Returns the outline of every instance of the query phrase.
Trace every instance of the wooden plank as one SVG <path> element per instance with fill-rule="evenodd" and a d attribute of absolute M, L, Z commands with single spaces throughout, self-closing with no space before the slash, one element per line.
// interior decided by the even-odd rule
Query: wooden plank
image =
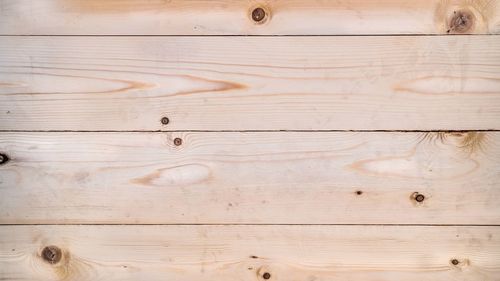
<path fill-rule="evenodd" d="M 296 280 L 431 281 L 473 281 L 498 280 L 500 273 L 500 227 L 425 227 L 375 226 L 122 226 L 0 226 L 0 279 L 5 280 L 164 280 L 240 280 L 244 281 L 263 280 Z M 43 249 L 48 246 L 56 246 L 51 248 L 54 253 L 60 252 L 52 264 L 43 258 Z"/>
<path fill-rule="evenodd" d="M 1 37 L 0 42 L 0 130 L 367 130 L 459 130 L 500 129 L 500 36 L 410 37 L 350 37 L 79 37 Z M 160 121 L 166 115 L 170 121 L 169 125 L 162 125 Z"/>
<path fill-rule="evenodd" d="M 248 35 L 253 34 L 292 35 L 410 34 L 437 34 L 460 33 L 481 34 L 500 33 L 500 0 L 428 0 L 424 1 L 386 0 L 373 1 L 367 0 L 322 1 L 300 0 L 219 0 L 215 1 L 203 0 L 147 0 L 64 0 L 0 0 L 0 34 L 7 35 L 193 35 Z M 254 20 L 251 13 L 257 8 L 262 8 L 265 12 L 265 17 L 259 21 Z"/>
<path fill-rule="evenodd" d="M 62 223 L 151 224 L 187 223 L 326 224 L 500 224 L 500 132 L 438 133 L 349 133 L 343 132 L 199 133 L 4 133 L 0 134 L 0 148 L 11 160 L 0 167 L 0 224 L 58 224 Z M 423 202 L 417 202 L 416 194 L 424 195 Z M 174 144 L 176 137 L 183 141 L 178 147 Z"/>

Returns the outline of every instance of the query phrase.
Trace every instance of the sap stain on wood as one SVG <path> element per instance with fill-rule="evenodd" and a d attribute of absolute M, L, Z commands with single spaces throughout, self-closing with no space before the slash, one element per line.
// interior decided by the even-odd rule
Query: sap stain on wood
<path fill-rule="evenodd" d="M 461 137 L 460 144 L 460 148 L 461 148 L 471 153 L 473 152 L 484 151 L 487 138 L 487 137 L 486 133 L 482 132 L 469 132 L 458 135 L 455 135 Z"/>
<path fill-rule="evenodd" d="M 60 74 L 37 72 L 32 71 L 28 72 L 17 72 L 9 71 L 8 75 L 29 76 L 31 81 L 45 80 L 48 83 L 54 83 L 53 79 L 58 79 L 62 78 L 76 84 L 81 82 L 81 80 L 91 80 L 83 85 L 98 86 L 102 83 L 110 82 L 112 84 L 117 86 L 107 90 L 91 90 L 93 89 L 78 91 L 71 91 L 71 94 L 108 94 L 123 93 L 131 91 L 144 90 L 155 88 L 156 84 L 123 79 L 110 78 L 81 75 Z M 46 91 L 42 90 L 38 90 L 31 84 L 32 92 L 15 92 L 15 87 L 12 92 L 5 93 L 5 95 L 13 96 L 38 95 L 64 95 L 69 93 L 58 89 Z M 86 69 L 84 70 L 71 68 L 51 67 L 52 70 L 75 71 L 101 71 L 96 69 Z M 37 69 L 45 69 L 45 67 L 38 67 L 30 66 L 30 70 Z M 107 70 L 107 72 L 123 72 L 125 71 Z M 19 67 L 24 69 L 24 66 Z M 8 73 L 6 72 L 0 72 L 1 73 Z"/>
<path fill-rule="evenodd" d="M 447 144 L 450 142 L 454 142 L 457 148 L 465 152 L 471 153 L 475 153 L 480 152 L 485 150 L 487 141 L 487 134 L 484 132 L 471 131 L 467 132 L 459 132 L 452 131 L 448 132 L 428 132 L 423 134 L 421 141 L 426 140 L 424 141 L 434 142 L 438 141 L 443 144 Z"/>
<path fill-rule="evenodd" d="M 500 88 L 500 79 L 488 77 L 474 77 L 452 76 L 435 75 L 431 76 L 425 76 L 401 82 L 395 85 L 393 88 L 395 92 L 403 92 L 426 95 L 434 95 L 432 96 L 441 95 L 456 96 L 457 94 L 464 95 L 497 95 Z"/>
<path fill-rule="evenodd" d="M 199 164 L 187 164 L 167 168 L 157 169 L 154 172 L 138 178 L 132 179 L 130 183 L 151 186 L 164 187 L 173 186 L 186 186 L 205 182 L 211 179 L 212 175 L 211 169 L 207 165 Z"/>
<path fill-rule="evenodd" d="M 16 92 L 17 88 L 13 87 L 11 91 L 2 94 L 11 96 L 40 95 L 110 94 L 152 90 L 156 88 L 163 89 L 168 89 L 160 96 L 181 96 L 211 92 L 223 92 L 233 90 L 238 90 L 247 88 L 247 86 L 239 83 L 220 80 L 214 80 L 196 76 L 189 74 L 175 74 L 156 72 L 136 71 L 109 69 L 82 69 L 59 67 L 39 67 L 29 66 L 30 71 L 25 72 L 17 71 L 2 72 L 21 79 L 28 77 L 25 81 L 26 85 L 30 88 L 30 92 Z M 104 75 L 119 75 L 123 76 L 134 75 L 142 75 L 155 82 L 144 82 L 131 80 L 124 78 L 99 77 L 84 75 L 75 75 L 37 72 L 31 71 L 34 69 L 50 69 L 50 71 L 83 72 L 94 71 L 102 73 Z M 63 88 L 66 83 L 81 84 L 82 80 L 89 80 L 89 83 L 83 83 L 83 85 L 93 87 L 109 87 L 110 89 L 91 89 L 82 88 L 78 91 L 68 91 Z M 178 83 L 188 87 L 172 91 L 167 85 Z M 54 85 L 54 79 L 61 79 L 64 83 Z M 48 87 L 45 85 L 52 85 L 59 88 L 50 88 L 47 90 L 41 87 Z M 26 66 L 9 66 L 12 68 L 26 68 Z M 32 84 L 33 81 L 46 82 Z M 114 86 L 108 86 L 108 82 Z M 148 96 L 148 98 L 152 98 L 156 96 Z M 130 96 L 129 99 L 137 97 Z"/>

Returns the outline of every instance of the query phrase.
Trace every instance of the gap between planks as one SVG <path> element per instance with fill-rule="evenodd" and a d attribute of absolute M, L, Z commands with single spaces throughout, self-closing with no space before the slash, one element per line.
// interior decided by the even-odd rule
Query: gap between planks
<path fill-rule="evenodd" d="M 239 133 L 237 132 L 246 133 L 253 133 L 292 132 L 308 132 L 313 133 L 320 132 L 344 132 L 349 133 L 353 132 L 370 133 L 385 133 L 383 132 L 392 133 L 430 133 L 434 132 L 439 133 L 456 133 L 479 132 L 499 132 L 500 130 L 496 129 L 461 130 L 446 130 L 441 130 L 0 130 L 0 133 L 20 132 L 49 133 L 121 133 L 119 132 L 128 133 L 181 133 L 185 132 L 187 133 L 191 132 L 196 133 Z"/>
<path fill-rule="evenodd" d="M 397 224 L 385 223 L 381 224 L 357 223 L 350 224 L 346 223 L 329 224 L 327 223 L 323 224 L 319 223 L 304 224 L 282 223 L 261 223 L 263 224 L 255 223 L 137 223 L 84 223 L 49 223 L 45 224 L 41 223 L 29 223 L 15 224 L 9 223 L 11 224 L 0 224 L 0 227 L 7 226 L 312 226 L 383 226 L 406 227 L 499 227 L 500 224 L 427 224 Z"/>
<path fill-rule="evenodd" d="M 227 35 L 163 35 L 159 34 L 145 35 L 122 35 L 110 34 L 106 35 L 76 34 L 66 35 L 36 34 L 28 34 L 24 35 L 20 34 L 16 35 L 12 35 L 0 34 L 0 38 L 3 37 L 438 37 L 461 36 L 467 37 L 468 36 L 500 36 L 500 34 L 452 34 L 454 35 L 446 34 L 392 34 L 389 33 L 385 34 L 354 34 L 332 35 L 308 35 L 300 34 L 278 35 L 260 35 L 256 34 L 242 35 L 233 34 Z"/>

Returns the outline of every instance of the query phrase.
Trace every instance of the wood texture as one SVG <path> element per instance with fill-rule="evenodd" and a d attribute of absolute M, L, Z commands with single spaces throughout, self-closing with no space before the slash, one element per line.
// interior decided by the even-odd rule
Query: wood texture
<path fill-rule="evenodd" d="M 402 34 L 441 34 L 458 33 L 487 34 L 500 32 L 500 2 L 496 0 L 427 0 L 423 1 L 385 0 L 374 1 L 364 0 L 325 1 L 315 0 L 262 0 L 257 1 L 225 0 L 212 1 L 206 0 L 105 0 L 0 0 L 0 34 L 10 35 L 162 35 L 230 35 L 266 34 L 277 35 L 303 35 Z M 252 20 L 251 13 L 255 7 L 263 7 L 268 15 L 266 19 L 257 24 Z M 457 14 L 464 14 L 468 22 L 455 25 Z"/>
<path fill-rule="evenodd" d="M 161 281 L 500 281 L 500 31 L 500 0 L 24 0 L 0 0 L 0 281 Z"/>
<path fill-rule="evenodd" d="M 0 228 L 0 279 L 5 280 L 93 280 L 197 280 L 201 281 L 221 280 L 264 281 L 264 273 L 269 273 L 267 280 L 287 280 L 296 281 L 309 280 L 424 281 L 480 281 L 497 281 L 500 273 L 500 227 L 404 227 L 370 226 L 5 226 Z M 62 250 L 62 260 L 52 265 L 39 257 L 45 246 L 56 246 Z M 457 266 L 452 263 L 453 259 L 458 261 Z"/>
<path fill-rule="evenodd" d="M 461 36 L 449 37 L 406 36 L 400 37 L 0 37 L 0 130 L 265 130 L 463 130 L 500 129 L 500 36 Z M 168 116 L 170 122 L 167 126 L 159 123 L 162 116 Z"/>
<path fill-rule="evenodd" d="M 354 133 L 339 132 L 207 133 L 0 133 L 0 149 L 10 157 L 11 161 L 0 167 L 0 223 L 6 224 L 73 223 L 140 224 L 177 223 L 339 224 L 500 224 L 500 132 L 438 133 Z M 419 204 L 415 199 L 415 191 L 425 196 L 425 200 Z M 180 146 L 173 145 L 175 137 L 183 140 Z"/>

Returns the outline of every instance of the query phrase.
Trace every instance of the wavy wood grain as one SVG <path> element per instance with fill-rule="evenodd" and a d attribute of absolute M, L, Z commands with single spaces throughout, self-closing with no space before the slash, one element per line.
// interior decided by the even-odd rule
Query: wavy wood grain
<path fill-rule="evenodd" d="M 207 133 L 0 133 L 0 151 L 8 155 L 10 161 L 0 167 L 0 224 L 72 223 L 149 224 L 172 223 L 347 224 L 500 224 L 500 132 L 438 133 L 353 133 L 339 132 Z M 177 147 L 174 143 L 175 138 L 181 139 L 183 143 Z M 417 201 L 417 195 L 425 196 L 422 202 Z"/>
<path fill-rule="evenodd" d="M 498 34 L 500 30 L 500 2 L 496 0 L 427 0 L 423 1 L 383 0 L 376 1 L 362 0 L 327 1 L 311 0 L 216 0 L 186 0 L 105 0 L 0 0 L 0 34 L 7 35 L 204 35 L 248 35 L 252 34 L 287 35 L 341 35 L 378 34 Z M 256 8 L 262 8 L 267 13 L 263 20 L 257 22 L 252 19 L 252 11 Z"/>
<path fill-rule="evenodd" d="M 397 281 L 404 280 L 417 281 L 497 280 L 500 273 L 500 227 L 419 227 L 379 226 L 122 226 L 0 226 L 0 279 L 5 280 L 81 280 L 208 280 L 241 280 L 245 281 L 286 280 L 316 280 L 320 281 L 335 280 Z M 59 262 L 50 263 L 42 257 L 43 249 L 48 246 L 58 247 L 61 251 Z"/>
<path fill-rule="evenodd" d="M 461 130 L 500 129 L 500 37 L 495 36 L 417 37 L 1 37 L 0 43 L 0 130 L 287 130 Z M 165 115 L 170 121 L 167 126 L 159 122 Z"/>

